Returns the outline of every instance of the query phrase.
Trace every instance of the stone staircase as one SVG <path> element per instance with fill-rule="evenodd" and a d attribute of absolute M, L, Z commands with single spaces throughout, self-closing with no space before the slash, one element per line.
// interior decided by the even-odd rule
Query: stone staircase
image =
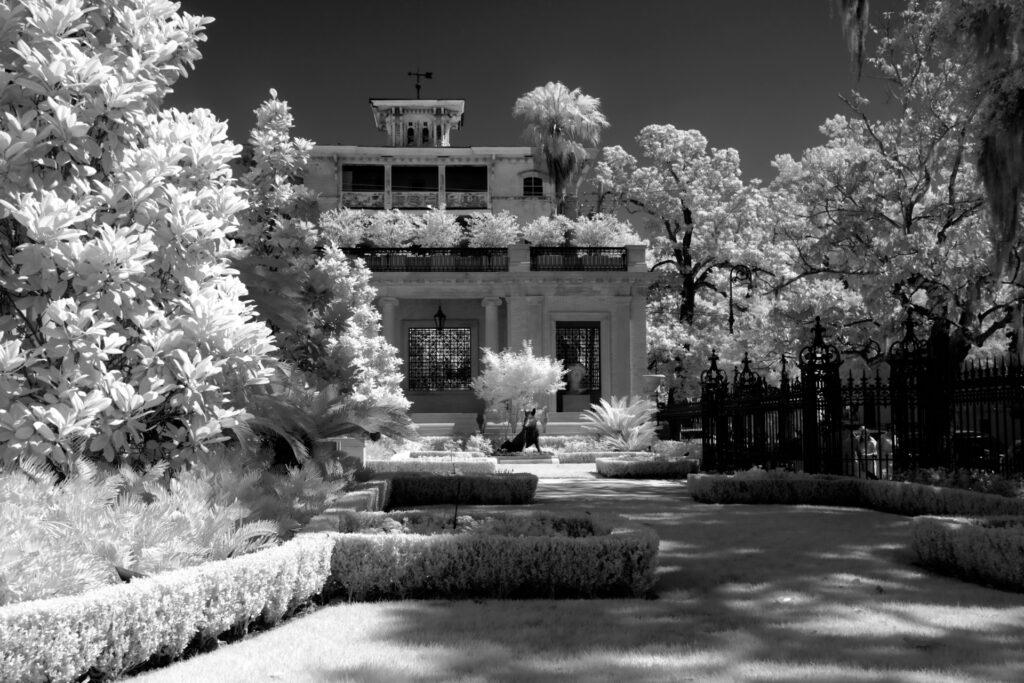
<path fill-rule="evenodd" d="M 477 416 L 473 413 L 413 413 L 411 416 L 421 436 L 447 436 L 472 434 L 478 432 Z M 549 413 L 546 427 L 541 425 L 541 435 L 577 436 L 585 434 L 579 412 Z M 499 435 L 501 431 L 500 425 L 487 424 L 485 431 L 488 435 Z"/>

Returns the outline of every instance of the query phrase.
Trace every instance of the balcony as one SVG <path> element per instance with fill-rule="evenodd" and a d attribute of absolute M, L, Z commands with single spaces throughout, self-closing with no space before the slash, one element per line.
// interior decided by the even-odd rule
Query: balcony
<path fill-rule="evenodd" d="M 376 272 L 501 272 L 508 271 L 508 250 L 504 248 L 431 248 L 410 247 L 406 248 L 354 248 L 344 249 L 348 256 L 363 258 L 370 270 Z"/>
<path fill-rule="evenodd" d="M 530 247 L 530 269 L 534 271 L 626 271 L 628 267 L 627 247 Z"/>
<path fill-rule="evenodd" d="M 517 271 L 646 271 L 643 246 L 627 247 L 531 247 L 524 244 L 505 248 L 433 248 L 411 247 L 394 248 L 374 247 L 343 249 L 348 256 L 363 259 L 372 272 L 496 272 Z"/>

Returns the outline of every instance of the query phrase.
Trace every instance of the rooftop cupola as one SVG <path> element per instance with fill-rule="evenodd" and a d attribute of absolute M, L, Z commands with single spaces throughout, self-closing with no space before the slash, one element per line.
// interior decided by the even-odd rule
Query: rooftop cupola
<path fill-rule="evenodd" d="M 394 147 L 450 147 L 450 132 L 459 129 L 462 123 L 465 104 L 464 100 L 410 99 L 369 99 L 377 130 L 387 133 L 390 145 Z"/>

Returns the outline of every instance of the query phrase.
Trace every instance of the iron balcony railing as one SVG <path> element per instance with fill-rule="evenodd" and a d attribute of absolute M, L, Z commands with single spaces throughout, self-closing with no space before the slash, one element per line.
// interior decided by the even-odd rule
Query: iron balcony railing
<path fill-rule="evenodd" d="M 626 247 L 530 247 L 530 268 L 535 271 L 626 271 L 628 266 Z"/>
<path fill-rule="evenodd" d="M 347 255 L 364 259 L 369 270 L 379 272 L 498 272 L 507 271 L 509 262 L 507 248 L 423 248 L 419 247 L 385 248 L 372 247 L 370 248 L 349 248 L 344 250 Z"/>

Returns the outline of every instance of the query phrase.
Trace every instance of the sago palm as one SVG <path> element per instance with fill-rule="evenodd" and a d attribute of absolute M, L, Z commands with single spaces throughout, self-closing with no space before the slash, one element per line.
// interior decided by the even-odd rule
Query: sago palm
<path fill-rule="evenodd" d="M 582 93 L 580 89 L 571 90 L 560 82 L 550 82 L 543 86 L 539 86 L 517 99 L 513 112 L 515 116 L 522 117 L 526 123 L 525 135 L 535 147 L 540 147 L 548 172 L 554 183 L 557 214 L 565 213 L 566 184 L 582 170 L 588 158 L 587 148 L 596 146 L 599 142 L 601 129 L 609 125 L 606 118 L 599 109 L 600 99 Z"/>

